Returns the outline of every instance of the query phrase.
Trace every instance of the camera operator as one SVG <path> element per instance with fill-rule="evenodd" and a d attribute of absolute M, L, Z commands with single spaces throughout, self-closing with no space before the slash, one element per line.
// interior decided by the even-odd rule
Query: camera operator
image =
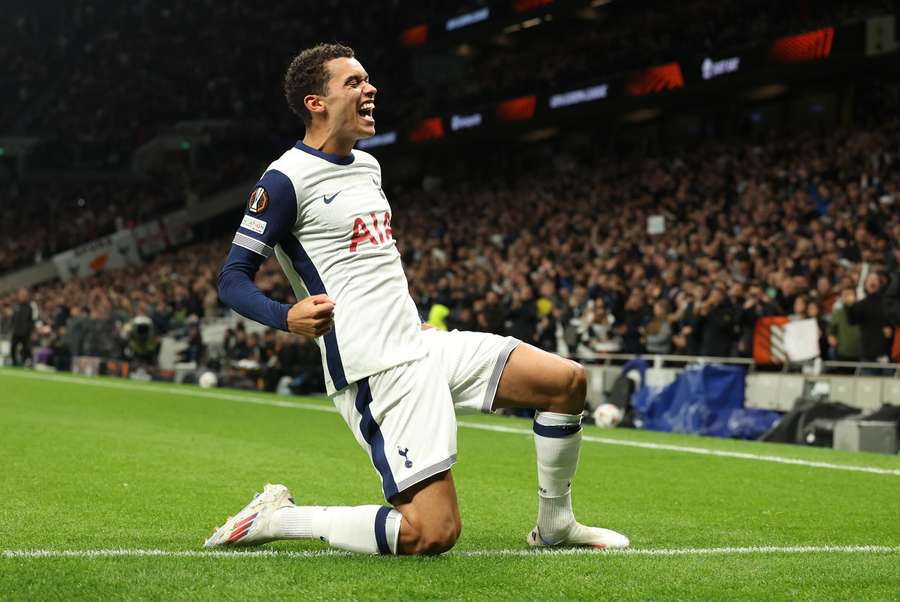
<path fill-rule="evenodd" d="M 126 350 L 126 355 L 129 360 L 150 366 L 156 366 L 160 345 L 159 338 L 155 335 L 152 322 L 149 317 L 141 315 L 134 318 L 130 324 L 130 330 Z"/>

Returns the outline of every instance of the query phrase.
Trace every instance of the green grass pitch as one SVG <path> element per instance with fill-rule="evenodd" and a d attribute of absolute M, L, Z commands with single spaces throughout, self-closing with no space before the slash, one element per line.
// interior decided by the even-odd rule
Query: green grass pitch
<path fill-rule="evenodd" d="M 460 417 L 458 464 L 454 469 L 463 517 L 463 536 L 450 554 L 432 558 L 369 557 L 330 552 L 319 542 L 282 542 L 259 548 L 269 553 L 228 552 L 205 556 L 200 545 L 215 525 L 240 508 L 266 481 L 288 484 L 298 503 L 351 505 L 381 502 L 378 477 L 327 399 L 299 399 L 244 392 L 36 373 L 4 369 L 0 371 L 0 492 L 0 599 L 146 598 L 171 599 L 633 599 L 656 600 L 685 599 L 900 599 L 900 457 L 586 427 L 581 463 L 574 485 L 575 510 L 581 521 L 621 530 L 632 538 L 632 553 L 545 553 L 528 551 L 525 541 L 536 512 L 534 452 L 527 421 L 497 417 Z M 777 463 L 760 455 L 802 460 L 800 464 Z M 870 472 L 840 470 L 842 466 L 869 467 Z M 713 450 L 705 455 L 671 447 Z"/>

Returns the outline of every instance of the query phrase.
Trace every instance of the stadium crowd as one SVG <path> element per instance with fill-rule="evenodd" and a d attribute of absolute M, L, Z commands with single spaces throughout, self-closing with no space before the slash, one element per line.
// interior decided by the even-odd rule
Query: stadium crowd
<path fill-rule="evenodd" d="M 712 144 L 678 156 L 618 161 L 600 158 L 587 168 L 585 148 L 577 161 L 548 152 L 520 175 L 510 166 L 488 161 L 487 172 L 513 175 L 510 182 L 495 178 L 487 189 L 405 194 L 394 203 L 396 230 L 416 301 L 426 317 L 439 304 L 449 326 L 505 332 L 561 352 L 589 356 L 599 352 L 650 352 L 713 356 L 750 356 L 755 319 L 768 314 L 819 319 L 823 358 L 876 360 L 889 354 L 893 332 L 882 313 L 866 310 L 883 291 L 900 265 L 900 165 L 891 150 L 900 142 L 900 121 L 896 117 L 873 128 L 800 135 L 757 145 Z M 664 232 L 648 234 L 648 218 L 657 215 L 665 220 Z M 490 183 L 489 173 L 472 178 Z M 857 308 L 848 321 L 846 305 Z M 870 301 L 851 304 L 865 293 Z"/>
<path fill-rule="evenodd" d="M 242 2 L 117 3 L 106 0 L 80 0 L 52 9 L 38 3 L 15 6 L 0 28 L 0 56 L 10 68 L 0 79 L 0 87 L 12 101 L 0 109 L 0 133 L 16 131 L 42 138 L 28 162 L 41 167 L 91 166 L 96 169 L 124 168 L 140 145 L 183 120 L 224 119 L 232 123 L 220 139 L 204 147 L 188 171 L 175 166 L 151 179 L 178 184 L 165 192 L 145 183 L 68 184 L 60 180 L 19 181 L 18 176 L 0 174 L 0 193 L 23 211 L 5 212 L 0 227 L 0 271 L 20 267 L 115 230 L 120 224 L 144 219 L 255 174 L 257 158 L 270 155 L 293 140 L 297 119 L 286 109 L 278 85 L 286 62 L 299 46 L 317 41 L 323 27 L 335 38 L 353 43 L 379 88 L 378 122 L 400 128 L 413 124 L 428 111 L 459 110 L 461 104 L 501 98 L 522 92 L 555 91 L 586 78 L 652 64 L 659 60 L 746 45 L 825 23 L 837 23 L 892 9 L 888 1 L 808 5 L 802 10 L 767 0 L 736 4 L 693 0 L 662 10 L 643 3 L 612 3 L 599 18 L 618 26 L 597 28 L 595 20 L 571 18 L 547 26 L 563 28 L 565 35 L 523 34 L 525 42 L 449 59 L 460 63 L 456 69 L 429 69 L 418 57 L 431 51 L 408 53 L 395 42 L 359 37 L 355 22 L 394 32 L 396 17 L 409 24 L 426 15 L 444 14 L 446 6 L 397 0 L 387 3 L 342 3 L 342 9 L 353 12 L 354 20 L 337 20 L 312 27 L 305 3 L 288 3 L 257 12 Z M 10 233 L 26 227 L 36 234 L 25 240 Z M 477 0 L 456 6 L 460 11 L 486 4 Z M 120 198 L 140 199 L 123 207 Z M 433 73 L 456 74 L 435 79 Z M 246 35 L 266 30 L 267 36 Z"/>
<path fill-rule="evenodd" d="M 578 147 L 567 151 L 544 144 L 510 157 L 500 154 L 457 166 L 469 179 L 392 192 L 394 232 L 421 317 L 441 327 L 481 330 L 511 335 L 555 352 L 587 358 L 613 352 L 727 356 L 750 356 L 755 319 L 769 314 L 816 319 L 820 325 L 822 358 L 877 361 L 890 353 L 894 329 L 877 305 L 900 265 L 900 164 L 892 153 L 900 141 L 900 120 L 896 116 L 873 127 L 802 134 L 758 144 L 710 143 L 673 156 L 619 160 Z M 68 355 L 92 354 L 134 358 L 136 318 L 150 324 L 155 336 L 174 332 L 190 338 L 199 321 L 222 314 L 216 292 L 216 274 L 228 247 L 227 236 L 156 257 L 145 266 L 40 287 L 32 294 L 41 323 L 32 337 L 38 347 L 65 348 Z M 266 363 L 278 337 L 232 333 L 223 353 L 228 361 L 256 357 Z M 275 299 L 291 302 L 292 294 L 276 263 L 267 262 L 256 282 Z M 10 294 L 0 301 L 7 325 L 21 300 Z M 661 216 L 663 229 L 648 233 L 648 219 Z"/>
<path fill-rule="evenodd" d="M 0 212 L 0 273 L 48 259 L 54 254 L 119 230 L 126 229 L 147 221 L 163 212 L 183 206 L 184 193 L 167 180 L 148 181 L 103 178 L 94 180 L 70 182 L 53 182 L 37 185 L 27 182 L 11 182 L 3 190 L 6 200 L 14 210 Z"/>
<path fill-rule="evenodd" d="M 209 345 L 202 340 L 200 328 L 204 322 L 222 315 L 216 288 L 216 271 L 230 239 L 218 238 L 209 242 L 191 245 L 159 256 L 141 266 L 106 272 L 84 279 L 74 279 L 37 288 L 31 292 L 20 290 L 0 300 L 0 332 L 11 338 L 14 363 L 37 362 L 68 370 L 74 356 L 90 356 L 126 360 L 151 370 L 157 366 L 161 336 L 170 335 L 185 342 L 177 360 L 225 369 L 242 361 L 250 361 L 262 384 L 273 391 L 282 376 L 302 377 L 305 387 L 317 388 L 320 381 L 318 351 L 313 342 L 272 331 L 261 335 L 246 331 L 242 324 L 228 331 L 221 344 Z M 273 297 L 288 299 L 291 292 L 273 264 L 266 264 L 256 282 Z M 248 381 L 246 371 L 232 373 L 233 380 Z"/>

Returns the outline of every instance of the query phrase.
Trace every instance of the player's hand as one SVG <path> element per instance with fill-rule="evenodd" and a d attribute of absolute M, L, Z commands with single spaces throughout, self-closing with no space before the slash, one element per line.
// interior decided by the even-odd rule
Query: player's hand
<path fill-rule="evenodd" d="M 421 323 L 421 330 L 425 330 L 434 329 L 437 327 L 426 322 L 425 323 Z"/>
<path fill-rule="evenodd" d="M 333 314 L 335 306 L 334 302 L 325 294 L 321 294 L 305 298 L 292 306 L 288 313 L 288 330 L 292 333 L 312 338 L 318 337 L 328 333 L 333 327 L 334 321 Z"/>

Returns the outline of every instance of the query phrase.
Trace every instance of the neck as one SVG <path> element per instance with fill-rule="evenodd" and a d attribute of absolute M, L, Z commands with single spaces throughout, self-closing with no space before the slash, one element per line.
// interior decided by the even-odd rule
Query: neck
<path fill-rule="evenodd" d="M 310 147 L 332 154 L 342 156 L 349 156 L 356 141 L 351 139 L 346 140 L 342 140 L 324 128 L 309 127 L 303 139 L 303 143 Z"/>

